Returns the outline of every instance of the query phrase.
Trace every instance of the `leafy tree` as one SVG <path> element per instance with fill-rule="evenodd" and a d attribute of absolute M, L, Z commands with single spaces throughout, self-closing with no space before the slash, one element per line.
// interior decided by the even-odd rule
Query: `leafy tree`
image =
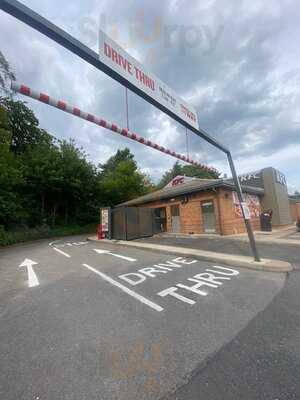
<path fill-rule="evenodd" d="M 182 168 L 183 175 L 185 175 L 191 177 L 195 177 L 203 179 L 216 179 L 220 177 L 220 174 L 217 170 L 216 172 L 206 171 L 199 167 L 192 165 L 183 165 Z"/>
<path fill-rule="evenodd" d="M 97 220 L 99 207 L 101 204 L 101 199 L 99 199 L 99 186 L 97 170 L 93 164 L 87 161 L 85 152 L 81 149 L 77 148 L 73 140 L 68 141 L 62 141 L 60 145 L 61 161 L 61 167 L 62 185 L 60 199 L 60 205 L 64 212 L 64 222 L 75 221 L 80 223 L 93 221 Z"/>
<path fill-rule="evenodd" d="M 18 188 L 23 181 L 22 178 L 22 174 L 20 170 L 19 165 L 13 154 L 11 153 L 9 148 L 10 136 L 7 113 L 5 109 L 0 106 L 0 225 L 7 227 L 11 224 L 17 222 L 22 214 L 22 198 Z"/>
<path fill-rule="evenodd" d="M 16 101 L 9 96 L 8 84 L 15 78 L 5 57 L 0 52 L 0 91 L 6 97 L 0 97 L 0 223 L 8 227 L 12 224 L 36 226 L 46 223 L 51 225 L 72 223 L 83 224 L 96 221 L 98 217 L 98 209 L 101 204 L 100 181 L 100 175 L 94 165 L 87 161 L 87 156 L 82 150 L 77 148 L 74 141 L 66 141 L 58 142 L 50 135 L 39 127 L 39 120 L 23 101 Z"/>
<path fill-rule="evenodd" d="M 1 104 L 6 109 L 8 116 L 8 123 L 11 134 L 11 150 L 17 154 L 23 153 L 27 146 L 45 143 L 50 144 L 53 138 L 45 131 L 39 128 L 39 122 L 32 111 L 27 107 L 25 102 L 19 101 L 15 101 L 9 98 L 1 98 Z"/>
<path fill-rule="evenodd" d="M 116 154 L 108 159 L 106 163 L 104 164 L 100 164 L 99 167 L 101 170 L 103 176 L 112 171 L 118 166 L 120 162 L 127 161 L 134 161 L 134 157 L 133 155 L 128 148 L 123 149 L 125 150 L 118 150 Z"/>
<path fill-rule="evenodd" d="M 182 167 L 179 163 L 179 161 L 176 161 L 172 168 L 169 170 L 165 172 L 158 185 L 156 186 L 159 188 L 161 188 L 165 186 L 173 179 L 177 176 L 180 175 L 182 175 Z"/>
<path fill-rule="evenodd" d="M 11 70 L 10 66 L 8 62 L 1 51 L 0 52 L 0 91 L 4 96 L 8 96 L 11 92 L 10 87 L 11 82 L 16 80 L 15 79 L 15 75 Z"/>
<path fill-rule="evenodd" d="M 53 141 L 49 144 L 45 142 L 37 145 L 27 146 L 25 151 L 19 156 L 22 162 L 26 184 L 23 191 L 27 201 L 26 206 L 30 212 L 30 224 L 37 225 L 45 223 L 53 225 L 60 224 L 68 224 L 72 223 L 81 224 L 96 221 L 101 200 L 99 198 L 99 178 L 95 166 L 86 160 L 86 155 L 82 150 L 77 148 L 73 140 L 60 142 L 57 144 Z"/>
<path fill-rule="evenodd" d="M 8 118 L 6 110 L 0 104 L 0 144 L 3 145 L 5 144 L 8 145 L 10 144 L 11 136 L 11 134 L 9 130 L 8 122 Z"/>
<path fill-rule="evenodd" d="M 48 222 L 54 206 L 60 193 L 60 188 L 63 186 L 61 172 L 61 161 L 59 149 L 54 143 L 54 139 L 52 143 L 43 143 L 35 145 L 27 146 L 23 153 L 19 157 L 22 163 L 23 175 L 25 180 L 25 184 L 23 190 L 26 200 L 26 206 L 30 218 L 30 225 L 36 225 Z M 50 220 L 53 222 L 53 218 Z"/>
<path fill-rule="evenodd" d="M 130 150 L 126 148 L 126 149 L 117 151 L 116 155 L 112 157 L 102 166 L 101 181 L 100 186 L 107 205 L 113 206 L 149 192 L 149 187 L 145 187 L 145 181 L 148 178 L 138 170 L 134 157 L 130 152 Z"/>

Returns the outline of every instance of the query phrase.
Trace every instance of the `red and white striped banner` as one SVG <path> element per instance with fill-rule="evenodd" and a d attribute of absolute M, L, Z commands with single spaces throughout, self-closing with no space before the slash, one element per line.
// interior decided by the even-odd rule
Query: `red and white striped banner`
<path fill-rule="evenodd" d="M 206 166 L 196 162 L 185 156 L 165 148 L 132 132 L 127 129 L 121 128 L 114 124 L 92 114 L 83 111 L 78 108 L 68 104 L 64 101 L 55 99 L 47 94 L 35 91 L 27 86 L 12 82 L 12 90 L 13 90 L 21 94 L 32 98 L 54 107 L 100 126 L 133 140 L 176 158 L 182 161 L 192 164 L 201 168 L 206 171 L 212 172 L 216 172 L 215 168 Z"/>

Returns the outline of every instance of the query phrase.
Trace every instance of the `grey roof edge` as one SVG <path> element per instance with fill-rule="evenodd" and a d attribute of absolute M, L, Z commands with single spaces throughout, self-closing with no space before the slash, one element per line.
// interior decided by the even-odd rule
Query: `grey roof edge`
<path fill-rule="evenodd" d="M 289 194 L 288 198 L 290 202 L 296 203 L 300 203 L 300 197 L 293 197 L 293 194 L 292 196 L 290 195 Z"/>
<path fill-rule="evenodd" d="M 144 204 L 160 200 L 164 200 L 169 198 L 176 197 L 192 193 L 199 192 L 209 189 L 217 188 L 222 187 L 227 188 L 233 190 L 235 189 L 235 185 L 231 183 L 227 182 L 223 180 L 214 180 L 214 182 L 204 185 L 200 187 L 192 188 L 188 188 L 188 187 L 177 193 L 175 192 L 169 191 L 165 193 L 161 190 L 147 194 L 143 196 L 128 201 L 117 205 L 116 207 L 120 207 L 134 205 Z M 251 194 L 264 195 L 264 189 L 250 186 L 242 185 L 242 190 L 247 193 Z M 158 192 L 161 192 L 156 196 L 154 195 Z"/>

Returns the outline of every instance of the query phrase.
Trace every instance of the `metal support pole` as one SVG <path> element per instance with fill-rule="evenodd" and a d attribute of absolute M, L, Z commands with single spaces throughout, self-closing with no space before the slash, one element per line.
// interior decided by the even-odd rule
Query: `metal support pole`
<path fill-rule="evenodd" d="M 259 255 L 256 245 L 256 244 L 253 232 L 251 225 L 250 220 L 246 219 L 245 216 L 244 210 L 242 206 L 243 200 L 244 202 L 240 183 L 237 175 L 232 157 L 230 152 L 226 152 L 231 171 L 234 183 L 236 187 L 236 190 L 238 197 L 244 220 L 245 225 L 247 230 L 250 245 L 254 258 L 255 261 L 259 262 L 261 261 Z"/>

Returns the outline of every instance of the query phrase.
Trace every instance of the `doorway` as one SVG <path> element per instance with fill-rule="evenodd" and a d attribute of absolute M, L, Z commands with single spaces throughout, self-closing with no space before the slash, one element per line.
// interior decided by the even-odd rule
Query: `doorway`
<path fill-rule="evenodd" d="M 179 233 L 181 232 L 181 228 L 180 217 L 179 205 L 172 205 L 171 208 L 171 215 L 172 229 L 172 233 Z"/>
<path fill-rule="evenodd" d="M 205 233 L 216 233 L 215 218 L 214 205 L 213 201 L 205 201 L 201 202 L 201 207 L 203 222 L 203 229 Z"/>
<path fill-rule="evenodd" d="M 154 229 L 155 233 L 165 232 L 167 229 L 167 228 L 166 208 L 162 207 L 160 208 L 155 208 L 154 211 Z"/>

